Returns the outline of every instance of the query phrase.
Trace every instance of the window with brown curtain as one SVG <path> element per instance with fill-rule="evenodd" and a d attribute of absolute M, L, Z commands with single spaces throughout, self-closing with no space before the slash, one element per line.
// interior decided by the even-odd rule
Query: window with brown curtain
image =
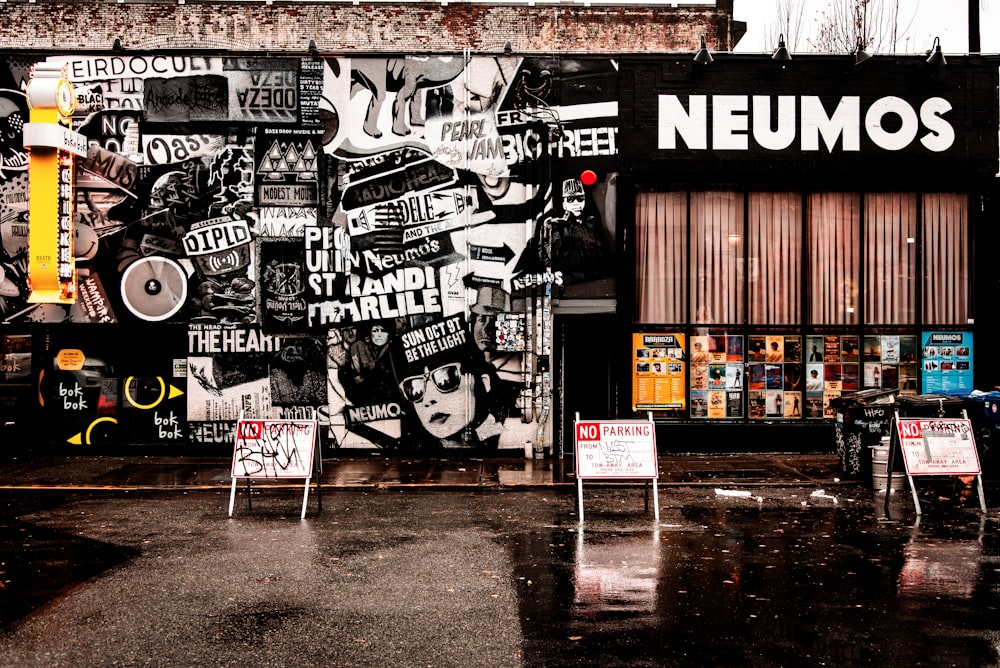
<path fill-rule="evenodd" d="M 690 194 L 690 216 L 691 222 L 690 248 L 693 273 L 690 292 L 693 309 L 693 322 L 700 324 L 742 323 L 743 316 L 744 288 L 743 263 L 744 197 L 742 193 L 730 192 L 695 192 Z"/>
<path fill-rule="evenodd" d="M 748 215 L 749 271 L 748 276 L 750 321 L 755 324 L 795 324 L 800 322 L 802 234 L 802 216 L 801 195 L 794 193 L 750 193 L 749 198 Z"/>
<path fill-rule="evenodd" d="M 858 194 L 829 192 L 809 194 L 806 200 L 807 231 L 810 261 L 809 280 L 809 322 L 818 325 L 833 325 L 854 324 L 858 322 L 860 306 L 858 302 L 860 294 L 860 200 Z"/>
<path fill-rule="evenodd" d="M 636 317 L 639 323 L 677 323 L 686 321 L 687 249 L 687 194 L 683 192 L 641 193 L 636 198 Z"/>
<path fill-rule="evenodd" d="M 912 193 L 865 193 L 865 254 L 865 324 L 913 324 L 916 316 L 916 250 L 917 216 L 916 195 Z"/>
<path fill-rule="evenodd" d="M 964 194 L 935 194 L 922 195 L 922 261 L 923 284 L 922 305 L 924 323 L 930 325 L 966 325 L 971 315 L 970 306 L 968 199 Z"/>
<path fill-rule="evenodd" d="M 636 317 L 640 323 L 683 323 L 690 317 L 693 325 L 742 324 L 747 310 L 749 323 L 765 325 L 800 324 L 804 319 L 811 325 L 858 325 L 863 308 L 866 325 L 911 325 L 917 322 L 916 284 L 918 273 L 922 278 L 921 318 L 928 325 L 966 325 L 971 317 L 971 258 L 968 199 L 964 194 L 932 193 L 919 196 L 914 193 L 865 193 L 829 192 L 811 193 L 805 196 L 805 230 L 809 269 L 804 271 L 802 256 L 802 197 L 796 193 L 749 193 L 746 197 L 746 227 L 743 192 L 641 193 L 636 202 Z M 807 314 L 801 314 L 802 290 L 806 289 Z M 920 266 L 917 257 L 918 234 L 922 245 Z M 750 304 L 744 305 L 744 287 Z"/>

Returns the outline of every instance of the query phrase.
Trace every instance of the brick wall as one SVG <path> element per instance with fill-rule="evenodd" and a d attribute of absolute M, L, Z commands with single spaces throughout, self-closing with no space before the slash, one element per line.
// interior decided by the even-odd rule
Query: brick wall
<path fill-rule="evenodd" d="M 472 53 L 500 52 L 509 40 L 515 54 L 563 53 L 643 53 L 694 52 L 703 33 L 711 50 L 730 50 L 732 0 L 712 6 L 644 6 L 518 5 L 414 2 L 388 4 L 384 3 L 222 2 L 191 4 L 134 2 L 43 2 L 4 2 L 0 7 L 0 50 L 109 50 L 116 36 L 126 50 L 190 48 L 244 52 L 303 53 L 313 38 L 321 53 L 450 53 L 470 49 Z"/>

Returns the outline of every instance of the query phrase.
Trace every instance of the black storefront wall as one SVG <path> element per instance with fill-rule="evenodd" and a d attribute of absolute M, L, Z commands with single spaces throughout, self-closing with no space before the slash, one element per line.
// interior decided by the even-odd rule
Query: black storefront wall
<path fill-rule="evenodd" d="M 648 184 L 652 173 L 661 182 L 706 186 L 730 183 L 759 184 L 777 188 L 842 184 L 846 187 L 935 188 L 988 189 L 997 169 L 997 64 L 981 58 L 953 58 L 946 67 L 933 67 L 917 56 L 877 57 L 857 67 L 850 57 L 825 56 L 803 57 L 787 62 L 723 55 L 709 67 L 686 61 L 630 58 L 621 60 L 620 153 L 623 174 L 633 175 L 638 183 Z"/>
<path fill-rule="evenodd" d="M 788 192 L 956 192 L 968 196 L 971 246 L 969 271 L 973 288 L 969 322 L 915 323 L 905 326 L 811 326 L 799 324 L 768 329 L 743 323 L 719 323 L 719 329 L 749 338 L 751 334 L 787 334 L 805 344 L 810 336 L 834 335 L 862 344 L 869 335 L 905 335 L 919 342 L 922 331 L 935 328 L 973 331 L 975 387 L 990 389 L 996 384 L 997 354 L 984 340 L 973 316 L 993 298 L 984 292 L 998 280 L 997 269 L 974 252 L 997 242 L 990 221 L 996 219 L 998 149 L 997 138 L 997 63 L 980 57 L 949 59 L 948 67 L 932 67 L 919 57 L 879 57 L 856 67 L 852 58 L 832 56 L 801 57 L 789 62 L 723 54 L 707 67 L 685 60 L 636 57 L 621 60 L 620 218 L 636 222 L 636 197 L 645 192 L 732 190 Z M 735 420 L 692 419 L 691 409 L 655 413 L 666 441 L 679 450 L 828 450 L 833 448 L 832 414 L 820 420 L 748 419 L 746 397 Z M 642 323 L 635 318 L 635 295 L 619 290 L 619 307 L 625 321 L 622 346 L 632 350 L 635 332 L 679 332 L 690 338 L 697 331 L 690 322 Z M 619 281 L 625 289 L 637 284 L 633 274 Z M 635 384 L 634 370 L 621 382 Z M 920 391 L 911 383 L 906 392 Z M 635 407 L 622 405 L 626 414 Z M 694 394 L 688 386 L 685 399 Z"/>

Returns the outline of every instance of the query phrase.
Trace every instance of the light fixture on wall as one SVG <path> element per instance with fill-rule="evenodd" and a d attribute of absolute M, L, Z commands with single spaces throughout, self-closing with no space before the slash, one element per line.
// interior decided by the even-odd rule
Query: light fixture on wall
<path fill-rule="evenodd" d="M 112 44 L 112 50 L 114 53 L 118 53 L 122 52 L 123 48 L 121 40 L 119 37 L 115 37 Z"/>
<path fill-rule="evenodd" d="M 948 64 L 942 52 L 939 37 L 935 37 L 934 40 L 932 50 L 926 61 L 928 64 L 937 65 L 945 65 Z"/>
<path fill-rule="evenodd" d="M 707 48 L 705 35 L 701 35 L 700 48 L 696 53 L 693 60 L 699 64 L 707 64 L 712 63 L 714 59 L 711 55 Z"/>
<path fill-rule="evenodd" d="M 308 45 L 308 52 L 311 57 L 316 57 L 319 55 L 317 45 L 314 39 L 310 39 Z"/>
<path fill-rule="evenodd" d="M 511 56 L 513 53 L 513 49 L 511 41 L 507 40 L 505 43 L 503 49 L 503 56 Z"/>
<path fill-rule="evenodd" d="M 855 64 L 857 65 L 871 58 L 871 55 L 866 52 L 863 47 L 861 37 L 859 37 L 857 43 L 855 54 Z"/>
<path fill-rule="evenodd" d="M 786 46 L 784 36 L 785 35 L 781 34 L 779 36 L 778 47 L 772 56 L 772 59 L 779 61 L 790 61 L 792 58 Z"/>

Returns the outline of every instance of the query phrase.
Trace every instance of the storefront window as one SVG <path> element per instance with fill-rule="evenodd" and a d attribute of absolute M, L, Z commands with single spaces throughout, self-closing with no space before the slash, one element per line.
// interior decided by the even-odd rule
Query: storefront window
<path fill-rule="evenodd" d="M 970 307 L 968 206 L 967 196 L 960 194 L 925 194 L 922 200 L 923 224 L 923 290 L 922 301 L 924 322 L 933 325 L 964 325 L 969 321 Z"/>
<path fill-rule="evenodd" d="M 744 416 L 743 401 L 745 387 L 744 336 L 720 332 L 709 334 L 692 335 L 689 355 L 691 380 L 691 417 L 716 419 L 739 418 Z"/>
<path fill-rule="evenodd" d="M 732 323 L 741 322 L 743 318 L 743 275 L 741 271 L 743 255 L 744 213 L 743 194 L 731 192 L 691 192 L 691 260 L 694 273 L 691 288 L 691 298 L 694 309 L 694 322 L 699 324 Z"/>
<path fill-rule="evenodd" d="M 795 324 L 800 322 L 801 280 L 801 240 L 802 236 L 801 195 L 792 193 L 751 193 L 749 197 L 749 297 L 750 321 L 755 324 Z"/>
<path fill-rule="evenodd" d="M 642 193 L 636 199 L 636 318 L 638 322 L 657 323 L 682 322 L 686 319 L 687 247 L 687 195 L 682 192 L 665 193 Z"/>
<path fill-rule="evenodd" d="M 848 193 L 693 192 L 641 194 L 637 201 L 637 322 L 663 326 L 679 326 L 671 336 L 676 354 L 687 336 L 686 358 L 659 365 L 636 354 L 636 406 L 666 406 L 693 419 L 802 420 L 834 418 L 833 400 L 845 393 L 875 389 L 917 392 L 919 352 L 913 326 L 921 318 L 929 325 L 959 326 L 971 317 L 969 265 L 971 261 L 967 197 L 960 194 Z M 954 347 L 966 354 L 940 362 L 949 371 L 969 372 L 969 347 Z M 922 311 L 917 311 L 917 278 L 922 281 Z M 685 383 L 690 406 L 679 397 Z"/>
<path fill-rule="evenodd" d="M 748 414 L 751 419 L 766 419 L 777 418 L 802 419 L 805 414 L 804 395 L 805 380 L 803 376 L 802 355 L 802 339 L 798 336 L 772 335 L 751 335 L 748 339 Z"/>
<path fill-rule="evenodd" d="M 807 197 L 807 222 L 810 255 L 809 290 L 809 313 L 811 323 L 818 325 L 837 325 L 854 324 L 858 322 L 859 303 L 860 251 L 858 244 L 860 232 L 860 205 L 858 195 L 850 193 L 815 193 Z"/>
<path fill-rule="evenodd" d="M 865 321 L 869 324 L 913 324 L 915 320 L 916 236 L 917 232 L 916 194 L 884 193 L 870 193 L 865 195 Z"/>

